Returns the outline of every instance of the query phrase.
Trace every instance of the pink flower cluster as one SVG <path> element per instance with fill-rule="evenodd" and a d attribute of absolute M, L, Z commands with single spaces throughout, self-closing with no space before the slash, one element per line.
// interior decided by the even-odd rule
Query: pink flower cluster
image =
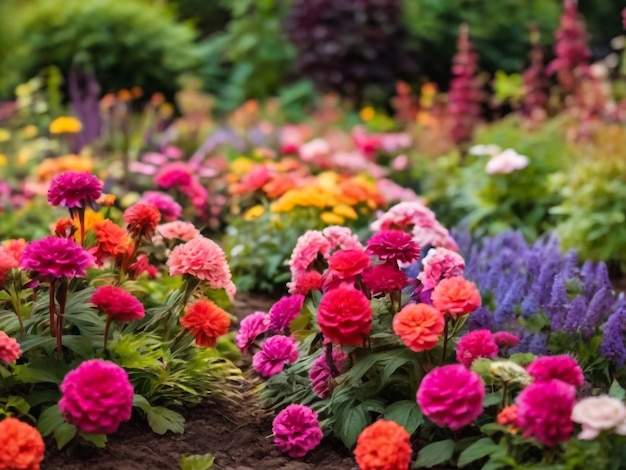
<path fill-rule="evenodd" d="M 296 294 L 283 297 L 273 305 L 269 311 L 269 329 L 270 329 L 276 332 L 282 332 L 288 328 L 290 323 L 296 318 L 303 308 L 305 297 L 300 294 Z"/>
<path fill-rule="evenodd" d="M 422 271 L 418 274 L 417 278 L 422 284 L 425 290 L 433 289 L 437 285 L 441 279 L 453 277 L 459 277 L 463 275 L 465 264 L 463 257 L 456 252 L 448 249 L 439 247 L 430 249 L 422 261 L 423 267 Z"/>
<path fill-rule="evenodd" d="M 299 355 L 296 341 L 290 337 L 279 335 L 268 337 L 262 344 L 262 350 L 256 353 L 253 357 L 252 365 L 254 370 L 265 377 L 270 377 L 279 373 L 284 369 L 285 365 L 294 363 L 298 359 Z"/>
<path fill-rule="evenodd" d="M 199 231 L 191 222 L 178 221 L 174 221 L 163 224 L 157 226 L 156 231 L 164 238 L 169 240 L 178 239 L 185 241 L 189 241 L 200 235 Z"/>
<path fill-rule="evenodd" d="M 172 162 L 164 165 L 160 168 L 155 177 L 155 181 L 157 185 L 166 189 L 176 189 L 189 197 L 193 206 L 198 210 L 203 210 L 208 200 L 208 193 L 194 173 L 194 168 L 186 163 L 182 162 Z"/>
<path fill-rule="evenodd" d="M 93 256 L 80 245 L 71 239 L 52 237 L 48 237 L 28 243 L 24 250 L 21 261 L 20 266 L 24 270 L 28 271 L 45 280 L 51 280 L 58 279 L 63 277 L 67 278 L 82 277 L 86 276 L 87 269 L 95 264 L 95 260 Z"/>
<path fill-rule="evenodd" d="M 110 285 L 106 285 L 97 288 L 91 298 L 91 302 L 104 314 L 114 320 L 125 322 L 129 322 L 143 318 L 145 314 L 144 306 L 137 298 L 123 288 Z"/>
<path fill-rule="evenodd" d="M 326 356 L 324 354 L 315 359 L 309 372 L 309 376 L 312 388 L 314 392 L 318 397 L 324 399 L 331 395 L 331 370 Z M 334 349 L 332 352 L 332 360 L 337 370 L 340 374 L 343 373 L 343 364 L 349 356 L 346 353 L 340 349 Z"/>
<path fill-rule="evenodd" d="M 412 239 L 411 235 L 399 230 L 383 230 L 373 235 L 368 241 L 366 251 L 370 255 L 376 256 L 382 261 L 389 262 L 396 265 L 401 264 L 409 264 L 419 258 L 420 254 L 420 246 Z"/>
<path fill-rule="evenodd" d="M 179 218 L 182 213 L 182 206 L 175 201 L 172 197 L 165 193 L 157 191 L 148 191 L 142 194 L 140 202 L 154 205 L 160 212 L 163 220 L 169 221 L 173 221 Z"/>
<path fill-rule="evenodd" d="M 291 404 L 281 411 L 275 418 L 272 426 L 275 445 L 280 450 L 287 453 L 292 458 L 300 458 L 304 456 L 311 450 L 318 446 L 324 436 L 317 418 L 317 414 L 310 408 L 306 406 L 297 404 Z"/>
<path fill-rule="evenodd" d="M 268 331 L 269 327 L 269 317 L 265 312 L 257 311 L 241 320 L 240 326 L 235 338 L 235 343 L 240 350 L 244 353 L 251 352 L 250 350 L 256 339 L 262 334 Z"/>
<path fill-rule="evenodd" d="M 463 336 L 458 343 L 456 351 L 456 358 L 458 362 L 469 368 L 474 361 L 479 358 L 495 358 L 498 354 L 499 349 L 494 340 L 492 333 L 486 329 L 481 329 L 472 331 Z"/>
<path fill-rule="evenodd" d="M 21 349 L 19 343 L 13 338 L 8 336 L 4 331 L 0 331 L 0 360 L 1 360 L 7 363 L 13 363 L 20 357 L 21 353 Z"/>

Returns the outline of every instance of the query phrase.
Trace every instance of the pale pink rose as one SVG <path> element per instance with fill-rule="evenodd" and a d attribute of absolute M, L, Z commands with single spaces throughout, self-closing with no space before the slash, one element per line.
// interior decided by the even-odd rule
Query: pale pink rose
<path fill-rule="evenodd" d="M 393 152 L 397 151 L 401 149 L 405 149 L 411 145 L 411 138 L 409 134 L 405 133 L 383 133 L 378 136 L 382 149 L 388 152 Z"/>
<path fill-rule="evenodd" d="M 375 231 L 395 229 L 402 230 L 409 229 L 416 225 L 424 225 L 436 221 L 435 214 L 420 201 L 403 201 L 393 206 L 370 225 L 371 230 Z"/>
<path fill-rule="evenodd" d="M 289 265 L 292 277 L 292 281 L 296 281 L 300 276 L 307 272 L 309 268 L 316 260 L 320 253 L 324 258 L 329 255 L 331 248 L 331 243 L 320 231 L 314 230 L 309 230 L 299 237 L 297 241 L 290 260 Z"/>
<path fill-rule="evenodd" d="M 453 251 L 446 248 L 439 247 L 430 249 L 422 261 L 423 266 L 423 270 L 419 273 L 417 277 L 423 285 L 425 290 L 433 289 L 439 282 L 442 278 L 458 277 L 463 275 L 463 271 L 465 267 L 465 262 L 461 255 Z"/>
<path fill-rule="evenodd" d="M 322 231 L 323 236 L 330 242 L 331 249 L 328 254 L 325 255 L 326 259 L 329 255 L 330 251 L 339 249 L 346 250 L 364 250 L 363 246 L 360 242 L 357 235 L 353 233 L 351 228 L 335 225 L 326 227 Z"/>
<path fill-rule="evenodd" d="M 188 241 L 201 234 L 192 223 L 181 221 L 175 221 L 159 225 L 156 230 L 161 235 L 166 239 L 179 239 L 184 241 Z"/>
<path fill-rule="evenodd" d="M 299 151 L 300 156 L 303 161 L 310 162 L 322 158 L 326 157 L 331 151 L 329 143 L 324 139 L 320 138 L 316 138 L 300 146 Z"/>
<path fill-rule="evenodd" d="M 520 155 L 512 149 L 507 149 L 502 152 L 492 157 L 487 163 L 485 171 L 489 174 L 508 174 L 524 168 L 529 165 L 529 160 L 526 156 Z"/>
<path fill-rule="evenodd" d="M 407 169 L 409 165 L 409 159 L 405 154 L 401 154 L 396 157 L 392 160 L 391 165 L 392 169 L 396 171 L 402 171 Z"/>
<path fill-rule="evenodd" d="M 422 247 L 430 246 L 447 248 L 451 250 L 458 251 L 459 248 L 456 242 L 450 235 L 448 230 L 444 227 L 436 220 L 425 220 L 420 223 L 415 225 L 412 231 L 414 240 Z"/>
<path fill-rule="evenodd" d="M 602 430 L 609 430 L 613 429 L 616 434 L 622 435 L 626 435 L 626 408 L 621 400 L 604 395 L 603 396 L 589 397 L 583 399 L 574 405 L 571 417 L 572 421 L 582 424 L 582 429 L 577 438 L 584 440 L 589 440 L 594 439 L 599 435 Z"/>

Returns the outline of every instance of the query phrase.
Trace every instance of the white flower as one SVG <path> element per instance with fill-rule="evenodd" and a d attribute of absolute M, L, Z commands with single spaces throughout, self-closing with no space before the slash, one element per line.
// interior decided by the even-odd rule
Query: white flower
<path fill-rule="evenodd" d="M 323 157 L 330 153 L 331 149 L 329 143 L 324 139 L 320 138 L 316 138 L 302 145 L 299 150 L 300 156 L 304 161 L 311 161 L 317 158 Z"/>
<path fill-rule="evenodd" d="M 492 156 L 498 154 L 503 150 L 497 145 L 493 144 L 488 144 L 486 145 L 476 145 L 469 148 L 469 153 L 472 155 L 481 155 Z"/>
<path fill-rule="evenodd" d="M 507 149 L 492 157 L 488 162 L 486 166 L 486 173 L 491 174 L 508 174 L 514 171 L 522 169 L 529 165 L 529 160 L 526 156 L 518 154 L 514 149 Z"/>
<path fill-rule="evenodd" d="M 530 385 L 532 381 L 530 374 L 521 366 L 511 361 L 495 361 L 491 363 L 490 370 L 491 375 L 492 375 L 501 381 L 507 383 L 517 383 L 524 386 Z"/>
<path fill-rule="evenodd" d="M 626 435 L 626 408 L 621 400 L 604 395 L 603 396 L 589 397 L 583 399 L 574 406 L 571 417 L 572 421 L 582 424 L 582 430 L 577 437 L 583 440 L 590 440 L 596 438 L 602 430 L 608 430 L 613 429 L 616 434 L 622 435 Z"/>

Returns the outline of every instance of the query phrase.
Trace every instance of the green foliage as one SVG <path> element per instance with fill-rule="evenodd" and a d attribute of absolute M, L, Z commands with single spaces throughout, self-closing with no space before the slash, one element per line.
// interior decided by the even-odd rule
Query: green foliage
<path fill-rule="evenodd" d="M 203 455 L 185 455 L 181 456 L 181 463 L 180 461 L 181 470 L 207 470 L 211 468 L 215 460 L 214 456 L 210 454 L 205 454 Z"/>
<path fill-rule="evenodd" d="M 416 461 L 413 468 L 430 468 L 444 463 L 450 460 L 453 455 L 455 447 L 455 441 L 452 439 L 446 439 L 446 440 L 435 442 L 427 445 L 420 450 Z"/>

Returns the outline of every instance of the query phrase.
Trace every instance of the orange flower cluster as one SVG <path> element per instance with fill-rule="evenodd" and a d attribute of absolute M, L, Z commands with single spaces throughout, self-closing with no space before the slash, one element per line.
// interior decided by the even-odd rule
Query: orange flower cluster
<path fill-rule="evenodd" d="M 36 170 L 36 176 L 39 181 L 48 181 L 55 175 L 66 171 L 87 172 L 92 172 L 94 166 L 91 158 L 85 156 L 71 155 L 68 155 L 57 158 L 46 158 L 40 163 Z"/>
<path fill-rule="evenodd" d="M 103 261 L 108 258 L 115 258 L 126 253 L 130 245 L 130 240 L 126 231 L 108 219 L 94 223 L 93 229 L 98 243 L 94 255 L 98 265 L 102 265 Z"/>
<path fill-rule="evenodd" d="M 401 426 L 395 422 L 381 419 L 364 429 L 358 438 L 357 445 L 354 451 L 355 458 L 359 466 L 360 470 L 407 470 L 411 461 L 412 451 L 409 433 Z"/>
<path fill-rule="evenodd" d="M 449 313 L 452 317 L 456 317 L 473 312 L 481 305 L 481 300 L 480 293 L 474 283 L 459 277 L 451 277 L 453 278 L 444 279 L 440 281 L 432 292 L 431 299 L 434 307 L 445 313 Z"/>
<path fill-rule="evenodd" d="M 44 457 L 45 446 L 42 438 L 37 429 L 15 418 L 9 417 L 0 422 L 0 470 L 40 470 L 40 464 Z"/>
<path fill-rule="evenodd" d="M 202 297 L 202 299 L 188 305 L 185 314 L 180 320 L 181 325 L 188 330 L 195 337 L 195 341 L 198 346 L 209 347 L 215 347 L 218 338 L 224 335 L 228 332 L 230 325 L 230 318 L 227 312 L 208 299 Z"/>
<path fill-rule="evenodd" d="M 444 316 L 440 311 L 433 307 L 423 303 L 417 304 L 408 304 L 399 312 L 394 316 L 393 323 L 393 329 L 395 334 L 399 336 L 403 343 L 412 350 L 417 352 L 429 350 L 436 346 L 443 331 L 445 323 Z"/>

